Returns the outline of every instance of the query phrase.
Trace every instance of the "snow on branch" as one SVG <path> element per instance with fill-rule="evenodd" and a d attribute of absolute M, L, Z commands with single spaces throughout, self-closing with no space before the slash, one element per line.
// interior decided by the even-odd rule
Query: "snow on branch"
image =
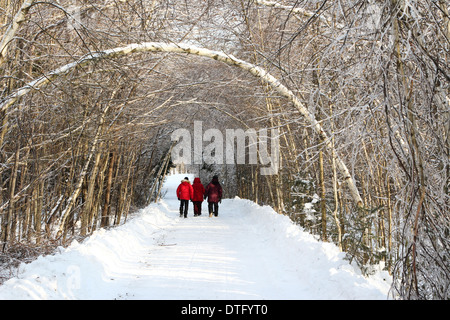
<path fill-rule="evenodd" d="M 322 15 L 320 15 L 315 12 L 309 11 L 305 9 L 301 8 L 297 8 L 289 6 L 286 6 L 273 1 L 259 0 L 255 0 L 256 4 L 268 7 L 272 7 L 277 9 L 288 10 L 295 14 L 298 14 L 303 15 L 307 17 L 316 17 L 328 25 L 332 24 L 331 23 L 331 19 Z"/>

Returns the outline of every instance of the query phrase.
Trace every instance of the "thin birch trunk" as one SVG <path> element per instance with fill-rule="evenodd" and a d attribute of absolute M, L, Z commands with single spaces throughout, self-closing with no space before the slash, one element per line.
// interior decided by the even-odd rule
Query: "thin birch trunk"
<path fill-rule="evenodd" d="M 109 226 L 109 219 L 111 200 L 111 196 L 112 184 L 115 160 L 116 156 L 116 152 L 110 152 L 109 158 L 110 158 L 108 171 L 107 184 L 105 196 L 105 200 L 102 212 L 101 219 L 101 225 L 102 227 Z"/>
<path fill-rule="evenodd" d="M 321 194 L 321 228 L 321 240 L 325 242 L 327 241 L 327 225 L 326 204 L 326 191 L 324 177 L 324 169 L 323 150 L 319 151 L 319 178 Z"/>
<path fill-rule="evenodd" d="M 130 181 L 132 174 L 134 162 L 136 157 L 136 153 L 134 152 L 133 151 L 130 157 L 127 172 L 127 176 L 126 180 L 122 183 L 122 185 L 120 189 L 121 191 L 119 195 L 118 194 L 119 199 L 119 203 L 117 217 L 115 224 L 118 225 L 120 224 L 121 218 L 124 212 L 126 216 L 127 214 L 129 200 L 129 196 L 128 193 Z"/>
<path fill-rule="evenodd" d="M 403 92 L 400 92 L 406 102 L 406 107 L 407 119 L 406 126 L 408 129 L 408 143 L 411 149 L 410 156 L 413 164 L 413 172 L 418 173 L 418 178 L 415 182 L 415 177 L 411 177 L 412 181 L 417 185 L 418 195 L 419 197 L 413 227 L 413 236 L 411 248 L 412 260 L 411 281 L 410 285 L 409 299 L 413 288 L 418 297 L 419 293 L 417 274 L 417 245 L 419 234 L 419 217 L 424 214 L 424 205 L 426 193 L 426 184 L 423 167 L 423 162 L 418 142 L 418 133 L 415 112 L 412 99 L 414 81 L 412 78 L 409 84 L 405 71 L 405 67 L 402 57 L 402 53 L 400 43 L 400 27 L 398 15 L 394 13 L 392 24 L 394 35 L 395 54 L 397 59 L 397 70 L 403 90 Z M 397 0 L 392 0 L 392 5 L 396 10 L 399 4 Z"/>
<path fill-rule="evenodd" d="M 14 212 L 15 199 L 14 194 L 15 196 L 15 190 L 18 171 L 19 163 L 20 148 L 18 145 L 15 155 L 14 165 L 12 169 L 12 173 L 9 188 L 10 191 L 9 196 L 10 198 L 9 205 L 3 231 L 3 245 L 2 252 L 5 252 L 8 241 L 11 241 L 10 237 L 12 221 L 12 217 Z"/>
<path fill-rule="evenodd" d="M 102 154 L 101 150 L 103 143 L 102 141 L 99 145 L 99 149 L 96 154 L 92 171 L 89 178 L 88 185 L 88 189 L 85 202 L 83 208 L 81 215 L 81 226 L 80 233 L 82 236 L 86 235 L 89 218 L 90 213 L 93 209 L 93 201 L 95 186 L 96 186 L 95 182 L 97 179 L 99 169 L 100 159 Z"/>
<path fill-rule="evenodd" d="M 90 214 L 89 219 L 88 226 L 89 224 L 89 232 L 92 232 L 96 230 L 98 225 L 99 219 L 99 215 L 102 210 L 101 209 L 101 201 L 103 197 L 103 193 L 104 189 L 103 187 L 106 175 L 104 174 L 107 170 L 109 161 L 109 156 L 106 156 L 103 164 L 101 169 L 98 174 L 98 178 L 97 185 L 100 186 L 94 200 L 93 209 Z M 100 220 L 101 222 L 101 218 L 100 216 Z"/>
<path fill-rule="evenodd" d="M 96 134 L 93 139 L 91 148 L 89 152 L 88 157 L 82 170 L 79 177 L 78 182 L 75 189 L 72 193 L 69 199 L 66 207 L 63 211 L 61 220 L 57 235 L 57 239 L 64 233 L 66 228 L 67 220 L 76 201 L 81 191 L 82 186 L 85 178 L 88 172 L 88 168 L 96 150 L 97 146 L 102 130 L 104 121 L 110 105 L 108 104 L 103 111 L 101 116 L 100 121 Z"/>

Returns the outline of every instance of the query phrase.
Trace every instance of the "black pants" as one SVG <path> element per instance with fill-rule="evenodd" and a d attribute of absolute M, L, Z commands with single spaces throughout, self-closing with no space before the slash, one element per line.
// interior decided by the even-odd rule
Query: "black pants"
<path fill-rule="evenodd" d="M 180 217 L 184 214 L 185 219 L 187 216 L 188 210 L 189 200 L 180 200 Z"/>
<path fill-rule="evenodd" d="M 208 206 L 209 214 L 212 214 L 213 213 L 217 218 L 218 214 L 218 202 L 208 202 Z"/>

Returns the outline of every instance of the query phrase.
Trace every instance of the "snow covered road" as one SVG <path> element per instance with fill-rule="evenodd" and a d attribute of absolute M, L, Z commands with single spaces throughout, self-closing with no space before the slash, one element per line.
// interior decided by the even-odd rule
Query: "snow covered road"
<path fill-rule="evenodd" d="M 99 230 L 81 243 L 75 243 L 53 255 L 42 257 L 27 265 L 21 265 L 18 278 L 11 279 L 0 286 L 0 299 L 119 299 L 236 300 L 271 299 L 275 300 L 306 299 L 387 299 L 390 282 L 388 274 L 382 271 L 370 279 L 365 278 L 343 259 L 344 255 L 332 244 L 320 242 L 290 221 L 287 217 L 276 214 L 270 207 L 261 207 L 250 201 L 236 198 L 223 200 L 219 210 L 219 217 L 210 218 L 206 213 L 206 203 L 203 203 L 203 216 L 193 217 L 191 203 L 187 220 L 179 217 L 175 188 L 185 175 L 169 176 L 165 185 L 167 192 L 164 200 L 157 204 L 153 204 L 137 213 L 125 225 L 107 230 Z"/>

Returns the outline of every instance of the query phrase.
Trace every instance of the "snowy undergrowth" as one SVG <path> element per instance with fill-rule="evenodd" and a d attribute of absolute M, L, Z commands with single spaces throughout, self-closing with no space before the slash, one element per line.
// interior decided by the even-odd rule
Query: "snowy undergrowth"
<path fill-rule="evenodd" d="M 66 248 L 59 247 L 56 254 L 45 256 L 41 256 L 30 264 L 22 264 L 19 268 L 19 276 L 8 281 L 0 288 L 0 299 L 88 299 L 92 298 L 109 299 L 116 298 L 116 291 L 113 287 L 115 278 L 123 277 L 136 268 L 139 257 L 147 252 L 149 243 L 153 241 L 155 236 L 161 229 L 173 223 L 173 219 L 168 218 L 163 211 L 155 205 L 140 211 L 131 218 L 126 224 L 116 228 L 107 229 L 100 229 L 81 243 L 74 241 Z"/>

